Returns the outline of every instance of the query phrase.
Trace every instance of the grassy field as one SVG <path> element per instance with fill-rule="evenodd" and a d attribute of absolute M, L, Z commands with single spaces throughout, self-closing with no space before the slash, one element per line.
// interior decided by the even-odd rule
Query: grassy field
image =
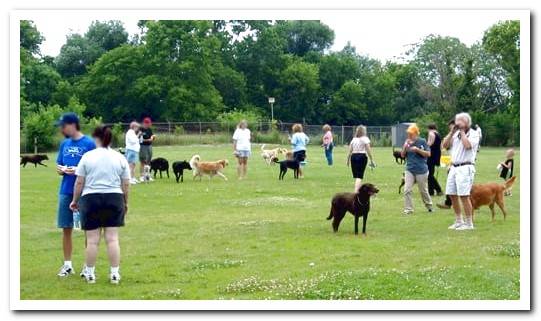
<path fill-rule="evenodd" d="M 171 161 L 187 159 L 196 152 L 209 161 L 226 157 L 232 162 L 224 173 L 231 179 L 225 182 L 218 178 L 194 182 L 188 172 L 184 183 L 176 184 L 173 176 L 133 187 L 130 199 L 130 211 L 121 234 L 122 261 L 121 266 L 122 282 L 118 287 L 108 284 L 108 264 L 102 242 L 97 265 L 97 283 L 89 286 L 76 276 L 60 280 L 55 275 L 62 262 L 60 231 L 56 227 L 56 207 L 59 179 L 54 170 L 54 161 L 48 161 L 49 167 L 21 167 L 21 299 L 358 299 L 519 299 L 519 184 L 514 185 L 513 196 L 505 198 L 509 216 L 505 223 L 498 209 L 496 223 L 490 223 L 490 211 L 486 206 L 476 213 L 476 231 L 449 231 L 446 227 L 454 221 L 450 210 L 438 210 L 431 215 L 423 208 L 418 191 L 414 189 L 416 212 L 411 216 L 402 216 L 403 197 L 396 192 L 403 167 L 395 164 L 389 148 L 375 148 L 376 170 L 367 172 L 365 181 L 380 187 L 380 193 L 372 202 L 366 237 L 354 236 L 352 215 L 347 214 L 337 234 L 333 233 L 327 217 L 331 197 L 335 192 L 350 191 L 353 186 L 350 170 L 345 165 L 345 148 L 335 148 L 335 167 L 327 167 L 321 149 L 313 146 L 308 150 L 308 163 L 304 180 L 294 180 L 290 171 L 284 181 L 278 181 L 278 166 L 265 166 L 257 152 L 260 146 L 254 146 L 254 154 L 249 163 L 249 178 L 244 181 L 236 181 L 231 146 L 206 146 L 156 147 L 154 157 L 163 156 Z M 503 156 L 503 149 L 483 148 L 478 157 L 476 182 L 499 181 L 496 166 Z M 74 263 L 77 270 L 83 263 L 83 232 L 75 231 Z M 446 174 L 445 169 L 439 169 L 439 182 L 444 185 Z M 443 197 L 435 197 L 434 203 L 442 203 Z M 518 176 L 519 155 L 515 163 Z"/>

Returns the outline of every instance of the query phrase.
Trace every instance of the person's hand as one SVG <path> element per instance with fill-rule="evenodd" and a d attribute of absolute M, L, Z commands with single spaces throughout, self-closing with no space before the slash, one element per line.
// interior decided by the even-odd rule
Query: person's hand
<path fill-rule="evenodd" d="M 59 176 L 60 174 L 61 176 L 64 175 L 64 166 L 60 165 L 58 165 L 56 166 L 56 170 Z"/>
<path fill-rule="evenodd" d="M 372 161 L 371 160 L 369 165 L 371 168 L 375 168 L 376 166 L 376 164 Z"/>
<path fill-rule="evenodd" d="M 411 146 L 413 147 L 410 147 L 410 151 L 415 152 L 416 152 L 420 149 L 419 148 L 415 146 Z"/>
<path fill-rule="evenodd" d="M 128 205 L 126 202 L 124 205 L 124 215 L 127 216 L 128 210 Z"/>
<path fill-rule="evenodd" d="M 76 211 L 78 211 L 79 207 L 77 202 L 73 201 L 72 201 L 69 206 L 70 209 L 75 212 Z"/>
<path fill-rule="evenodd" d="M 68 167 L 64 170 L 64 174 L 71 175 L 75 175 L 75 173 L 76 167 Z"/>
<path fill-rule="evenodd" d="M 152 135 L 150 139 L 152 140 L 150 141 L 154 141 L 156 139 L 156 135 Z"/>
<path fill-rule="evenodd" d="M 346 166 L 349 167 L 350 166 L 350 162 L 349 158 L 346 162 Z"/>

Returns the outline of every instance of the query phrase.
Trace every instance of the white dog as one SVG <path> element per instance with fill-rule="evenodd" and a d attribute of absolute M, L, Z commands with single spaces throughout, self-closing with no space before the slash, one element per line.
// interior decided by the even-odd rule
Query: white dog
<path fill-rule="evenodd" d="M 273 159 L 278 157 L 279 154 L 286 155 L 287 151 L 287 149 L 279 147 L 272 149 L 265 149 L 265 145 L 264 143 L 261 147 L 261 155 L 267 164 L 268 165 L 274 164 Z"/>
<path fill-rule="evenodd" d="M 151 178 L 151 171 L 150 173 L 151 168 L 150 165 L 144 165 L 143 169 L 143 173 L 142 177 L 144 182 L 147 183 L 149 183 Z"/>

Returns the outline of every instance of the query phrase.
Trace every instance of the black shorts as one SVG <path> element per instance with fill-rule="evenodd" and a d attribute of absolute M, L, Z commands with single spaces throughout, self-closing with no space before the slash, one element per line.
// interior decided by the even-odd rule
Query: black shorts
<path fill-rule="evenodd" d="M 366 154 L 364 153 L 355 153 L 351 155 L 351 166 L 353 178 L 357 178 L 362 179 L 364 178 L 364 173 L 368 162 L 368 158 Z"/>
<path fill-rule="evenodd" d="M 119 193 L 94 193 L 90 194 L 87 194 L 81 197 L 79 205 L 81 217 L 81 230 L 94 230 L 103 227 L 118 227 L 124 225 L 124 217 L 125 211 L 123 194 Z"/>
<path fill-rule="evenodd" d="M 306 158 L 306 152 L 305 150 L 301 150 L 293 153 L 293 159 L 299 162 L 303 162 Z"/>

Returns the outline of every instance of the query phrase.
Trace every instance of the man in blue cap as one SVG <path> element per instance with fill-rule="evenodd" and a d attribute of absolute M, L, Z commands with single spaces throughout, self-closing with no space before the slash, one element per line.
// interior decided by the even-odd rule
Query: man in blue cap
<path fill-rule="evenodd" d="M 57 173 L 62 176 L 59 194 L 59 201 L 57 217 L 57 227 L 63 229 L 63 245 L 64 263 L 57 275 L 61 277 L 66 277 L 74 273 L 73 267 L 71 262 L 72 248 L 73 213 L 69 206 L 73 197 L 74 184 L 76 179 L 75 171 L 80 160 L 85 153 L 96 148 L 94 141 L 81 133 L 79 119 L 75 113 L 64 113 L 55 124 L 66 138 L 61 143 L 57 158 Z"/>

